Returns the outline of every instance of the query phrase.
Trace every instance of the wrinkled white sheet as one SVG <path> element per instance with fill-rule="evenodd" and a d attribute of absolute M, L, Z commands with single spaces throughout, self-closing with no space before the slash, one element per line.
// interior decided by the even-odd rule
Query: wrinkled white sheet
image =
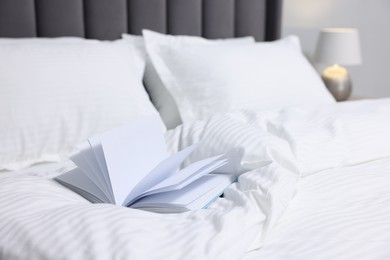
<path fill-rule="evenodd" d="M 238 183 L 226 191 L 225 198 L 217 200 L 209 209 L 171 215 L 162 215 L 105 204 L 92 204 L 51 180 L 51 177 L 71 167 L 69 163 L 52 165 L 43 170 L 34 167 L 23 172 L 0 173 L 0 259 L 240 259 L 249 251 L 261 249 L 288 207 L 293 202 L 300 176 L 315 177 L 319 171 L 365 163 L 390 156 L 390 100 L 352 102 L 308 109 L 292 108 L 280 111 L 252 112 L 248 111 L 215 115 L 207 122 L 197 122 L 190 125 L 183 125 L 168 133 L 166 139 L 172 153 L 198 140 L 203 140 L 199 150 L 192 156 L 192 160 L 222 152 L 233 147 L 242 147 L 245 151 L 242 167 L 247 171 L 239 179 Z"/>
<path fill-rule="evenodd" d="M 245 260 L 265 259 L 270 260 L 282 260 L 286 259 L 297 260 L 307 259 L 324 260 L 350 260 L 381 260 L 390 259 L 390 158 L 383 159 L 348 167 L 323 171 L 304 178 L 299 181 L 297 194 L 290 204 L 288 208 L 266 240 L 264 246 L 260 249 L 247 254 Z"/>

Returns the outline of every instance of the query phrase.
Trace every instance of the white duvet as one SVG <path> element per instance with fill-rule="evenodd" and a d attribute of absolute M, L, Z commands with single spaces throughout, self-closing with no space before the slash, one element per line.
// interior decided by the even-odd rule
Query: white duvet
<path fill-rule="evenodd" d="M 383 159 L 344 168 L 330 169 L 304 178 L 299 181 L 296 195 L 275 227 L 267 237 L 265 245 L 261 249 L 255 250 L 247 254 L 245 260 L 257 260 L 261 259 L 274 260 L 300 260 L 304 259 L 317 260 L 390 260 L 390 158 Z"/>
<path fill-rule="evenodd" d="M 203 143 L 191 159 L 195 159 L 225 151 L 233 147 L 241 147 L 245 149 L 242 165 L 246 172 L 240 176 L 238 183 L 227 190 L 223 199 L 219 199 L 207 209 L 180 214 L 162 215 L 105 204 L 92 204 L 51 180 L 52 177 L 72 167 L 70 162 L 31 168 L 22 172 L 0 173 L 0 259 L 240 259 L 251 251 L 264 255 L 264 259 L 276 257 L 269 249 L 269 243 L 277 243 L 278 239 L 285 239 L 286 218 L 301 195 L 299 186 L 303 180 L 319 176 L 364 164 L 372 164 L 379 160 L 387 160 L 390 156 L 390 100 L 350 102 L 308 109 L 302 108 L 292 108 L 279 111 L 255 112 L 248 111 L 215 115 L 208 121 L 184 125 L 166 134 L 167 142 L 172 153 L 198 140 Z M 377 221 L 381 225 L 383 219 L 390 219 L 390 212 Z M 364 187 L 365 183 L 363 177 L 355 184 Z M 308 194 L 320 196 L 322 189 Z"/>

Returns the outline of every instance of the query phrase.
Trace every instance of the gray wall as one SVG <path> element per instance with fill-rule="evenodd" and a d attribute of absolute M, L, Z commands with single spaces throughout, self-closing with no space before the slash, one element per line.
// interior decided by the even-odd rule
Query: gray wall
<path fill-rule="evenodd" d="M 326 27 L 354 27 L 359 30 L 362 50 L 363 64 L 358 66 L 353 66 L 347 67 L 350 72 L 354 86 L 353 95 L 367 97 L 390 97 L 390 0 L 284 0 L 283 35 L 294 34 L 299 36 L 305 53 L 310 59 L 314 51 L 319 30 Z M 324 67 L 317 66 L 320 71 Z"/>

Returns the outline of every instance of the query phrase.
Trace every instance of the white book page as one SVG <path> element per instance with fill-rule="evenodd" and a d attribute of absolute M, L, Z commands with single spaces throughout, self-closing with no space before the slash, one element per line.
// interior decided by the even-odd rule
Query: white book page
<path fill-rule="evenodd" d="M 186 167 L 180 171 L 176 174 L 162 181 L 146 191 L 141 195 L 144 196 L 180 189 L 184 187 L 194 181 L 206 174 L 214 171 L 221 173 L 227 173 L 231 175 L 237 176 L 241 167 L 241 161 L 243 154 L 243 149 L 233 149 L 225 154 L 209 158 L 204 159 L 191 164 Z"/>
<path fill-rule="evenodd" d="M 109 196 L 112 201 L 116 201 L 115 200 L 112 188 L 111 182 L 107 168 L 103 150 L 99 136 L 95 136 L 95 137 L 88 139 L 88 141 L 94 153 L 95 157 L 97 161 L 97 165 L 98 165 L 106 183 L 107 183 L 107 187 L 109 191 Z"/>
<path fill-rule="evenodd" d="M 226 177 L 224 175 L 216 174 L 208 174 L 180 190 L 162 193 L 149 196 L 141 199 L 131 206 L 132 207 L 136 208 L 160 206 L 161 207 L 170 207 L 170 205 L 178 206 L 182 207 L 186 207 L 199 198 L 203 196 L 213 190 L 215 191 L 215 187 L 220 185 L 221 181 L 226 181 Z M 200 209 L 201 208 L 207 205 L 199 205 Z M 211 201 L 214 197 L 209 197 Z M 204 203 L 207 204 L 208 202 Z"/>
<path fill-rule="evenodd" d="M 136 120 L 129 124 L 110 131 L 101 135 L 100 137 L 114 195 L 116 205 L 124 205 L 125 200 L 128 195 L 141 180 L 160 162 L 167 156 L 164 139 L 161 119 L 157 116 L 143 118 Z"/>
<path fill-rule="evenodd" d="M 206 208 L 213 202 L 220 197 L 220 196 L 225 190 L 228 187 L 236 180 L 235 175 L 229 174 L 211 174 L 215 176 L 214 178 L 218 179 L 219 184 L 216 187 L 195 200 L 185 207 L 189 210 L 193 210 L 202 208 Z"/>
<path fill-rule="evenodd" d="M 110 198 L 110 191 L 106 182 L 98 166 L 96 159 L 89 143 L 88 142 L 84 142 L 78 146 L 79 152 L 69 157 L 96 185 L 104 192 L 106 196 Z"/>
<path fill-rule="evenodd" d="M 77 191 L 79 190 L 84 191 L 98 198 L 102 201 L 106 203 L 113 203 L 104 193 L 92 180 L 87 177 L 81 169 L 77 168 L 73 169 L 68 172 L 58 176 L 53 179 L 57 180 L 60 183 L 64 183 L 63 185 L 81 195 L 84 195 L 81 193 Z"/>
<path fill-rule="evenodd" d="M 177 173 L 173 175 L 169 178 L 159 183 L 141 195 L 145 196 L 161 192 L 165 192 L 180 189 L 188 185 L 194 181 L 207 174 L 219 168 L 227 163 L 226 159 L 219 160 L 223 155 L 205 159 L 194 163 L 181 170 Z"/>
<path fill-rule="evenodd" d="M 161 162 L 139 183 L 137 185 L 133 190 L 128 196 L 125 201 L 125 205 L 129 205 L 137 198 L 146 191 L 152 187 L 175 175 L 176 175 L 177 171 L 179 167 L 183 162 L 199 145 L 196 143 L 184 149 L 170 157 L 166 159 Z M 196 172 L 195 168 L 192 173 Z"/>

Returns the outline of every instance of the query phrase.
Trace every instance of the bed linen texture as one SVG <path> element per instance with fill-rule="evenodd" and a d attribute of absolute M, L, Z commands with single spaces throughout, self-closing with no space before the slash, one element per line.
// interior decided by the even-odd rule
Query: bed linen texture
<path fill-rule="evenodd" d="M 295 260 L 309 259 L 320 260 L 330 259 L 355 260 L 361 259 L 368 260 L 381 260 L 390 259 L 390 192 L 389 188 L 390 180 L 390 159 L 387 158 L 344 168 L 327 170 L 301 179 L 298 184 L 297 194 L 290 204 L 287 210 L 268 238 L 263 248 L 247 254 L 245 260 L 259 259 L 278 260 L 290 259 Z"/>
<path fill-rule="evenodd" d="M 182 120 L 186 123 L 197 120 L 206 120 L 217 112 L 228 112 L 240 109 L 263 110 L 284 108 L 298 105 L 331 104 L 336 102 L 327 89 L 318 74 L 302 53 L 298 36 L 289 36 L 273 42 L 260 42 L 249 44 L 223 44 L 191 44 L 181 45 L 168 41 L 156 41 L 153 36 L 144 31 L 144 36 L 148 55 L 164 86 L 172 96 L 176 103 Z"/>
<path fill-rule="evenodd" d="M 233 45 L 242 46 L 256 43 L 253 37 L 248 37 L 208 40 L 208 39 L 196 36 L 180 35 L 167 35 L 148 30 L 143 30 L 142 33 L 145 36 L 136 36 L 123 33 L 122 38 L 129 41 L 134 45 L 134 41 L 141 46 L 145 55 L 146 63 L 143 82 L 151 100 L 159 112 L 167 128 L 168 129 L 172 129 L 181 124 L 182 120 L 176 103 L 174 99 L 162 81 L 146 50 L 147 45 L 160 44 L 174 46 L 178 49 L 188 49 L 195 45 Z"/>
<path fill-rule="evenodd" d="M 170 152 L 175 152 L 198 140 L 202 140 L 199 148 L 189 160 L 193 160 L 239 146 L 244 150 L 242 165 L 244 172 L 237 182 L 227 190 L 223 199 L 219 199 L 207 209 L 178 214 L 162 215 L 106 204 L 92 204 L 51 180 L 52 177 L 72 167 L 71 163 L 49 165 L 42 171 L 39 167 L 21 172 L 0 173 L 0 259 L 240 259 L 249 253 L 248 258 L 255 253 L 264 254 L 264 259 L 274 259 L 272 243 L 284 242 L 286 255 L 291 254 L 294 258 L 294 243 L 289 247 L 286 236 L 298 245 L 304 238 L 305 234 L 309 236 L 309 245 L 300 245 L 302 255 L 315 260 L 322 248 L 330 248 L 332 243 L 340 242 L 340 246 L 334 247 L 340 254 L 345 250 L 351 250 L 354 241 L 345 234 L 336 235 L 325 245 L 310 238 L 317 233 L 310 233 L 310 228 L 304 229 L 301 235 L 288 220 L 303 221 L 295 214 L 306 214 L 315 222 L 318 206 L 313 202 L 317 199 L 324 207 L 323 212 L 332 205 L 332 201 L 327 201 L 328 196 L 344 198 L 357 196 L 357 201 L 376 184 L 381 194 L 389 193 L 390 189 L 383 184 L 384 177 L 370 178 L 371 171 L 387 173 L 388 165 L 378 166 L 378 171 L 370 167 L 380 160 L 389 161 L 390 153 L 389 128 L 390 100 L 375 101 L 361 101 L 314 107 L 309 110 L 301 108 L 291 108 L 278 111 L 246 111 L 217 114 L 205 122 L 201 121 L 183 125 L 165 133 Z M 373 214 L 365 214 L 365 220 L 378 228 L 388 229 L 390 213 L 372 204 Z M 356 210 L 347 210 L 334 217 L 345 217 L 345 225 L 356 225 L 359 218 L 347 215 L 356 213 L 359 207 L 356 203 Z M 372 251 L 373 255 L 386 255 L 388 250 L 379 244 L 366 247 L 365 253 L 378 249 L 382 252 Z M 343 193 L 342 186 L 348 187 L 348 175 L 357 186 L 353 191 Z M 307 179 L 318 186 L 315 190 L 308 184 L 306 190 L 301 188 Z M 329 180 L 335 177 L 336 182 L 326 181 L 321 187 L 321 179 L 329 173 Z M 340 183 L 335 189 L 335 195 L 325 188 L 336 184 L 338 179 Z M 377 235 L 382 244 L 389 242 L 387 235 Z M 332 236 L 332 231 L 321 230 L 324 238 Z M 356 170 L 358 178 L 352 174 L 357 167 L 367 167 L 366 170 Z M 300 205 L 307 206 L 308 210 L 300 212 Z M 348 227 L 352 235 L 359 232 Z M 290 230 L 295 231 L 295 241 L 291 235 Z M 313 163 L 317 156 L 321 164 Z M 343 205 L 341 200 L 334 207 Z M 319 249 L 310 248 L 310 243 Z"/>
<path fill-rule="evenodd" d="M 61 160 L 74 150 L 75 146 L 87 138 L 112 128 L 126 123 L 138 117 L 159 114 L 150 101 L 142 83 L 142 79 L 145 63 L 145 57 L 136 41 L 132 43 L 123 40 L 107 41 L 88 40 L 79 38 L 66 37 L 62 38 L 12 39 L 0 40 L 0 170 L 19 170 L 36 163 Z"/>

